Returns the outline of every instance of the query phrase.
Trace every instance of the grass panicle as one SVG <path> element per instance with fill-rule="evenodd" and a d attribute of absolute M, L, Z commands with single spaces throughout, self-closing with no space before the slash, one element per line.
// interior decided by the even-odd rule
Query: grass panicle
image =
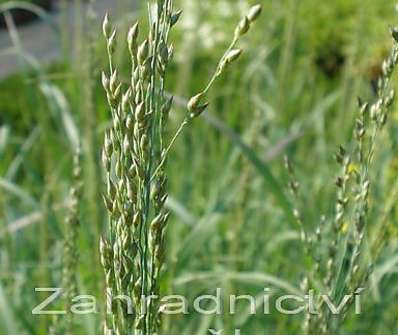
<path fill-rule="evenodd" d="M 350 152 L 341 146 L 335 156 L 337 162 L 341 170 L 341 174 L 336 178 L 337 198 L 334 217 L 329 220 L 322 218 L 321 222 L 313 236 L 307 236 L 301 217 L 301 213 L 296 209 L 295 213 L 302 231 L 303 241 L 306 249 L 311 257 L 312 268 L 306 276 L 302 286 L 306 289 L 316 288 L 323 292 L 327 292 L 335 302 L 340 302 L 346 296 L 350 297 L 339 315 L 334 316 L 319 296 L 317 300 L 318 315 L 308 312 L 303 327 L 306 334 L 314 334 L 331 335 L 339 332 L 350 308 L 354 303 L 354 298 L 368 285 L 368 281 L 373 269 L 372 255 L 367 254 L 367 235 L 369 231 L 371 209 L 370 202 L 372 171 L 375 153 L 380 145 L 378 141 L 381 133 L 386 124 L 395 96 L 395 92 L 391 85 L 391 77 L 398 62 L 398 40 L 395 28 L 392 32 L 393 40 L 393 45 L 390 55 L 382 64 L 382 74 L 378 81 L 377 99 L 372 104 L 358 99 L 359 111 L 354 130 L 353 143 L 353 148 Z M 296 196 L 299 185 L 294 176 L 294 171 L 288 162 L 288 170 L 291 177 L 290 188 Z"/>
<path fill-rule="evenodd" d="M 206 109 L 208 104 L 201 102 L 214 80 L 231 64 L 239 57 L 242 51 L 234 48 L 238 40 L 250 27 L 249 18 L 244 18 L 245 28 L 238 28 L 238 34 L 218 65 L 217 72 L 205 90 L 190 100 L 186 116 L 168 145 L 165 144 L 165 131 L 173 101 L 165 92 L 167 69 L 174 51 L 169 43 L 169 32 L 177 22 L 182 12 L 173 12 L 172 0 L 161 0 L 151 3 L 149 36 L 140 40 L 139 23 L 133 25 L 127 34 L 127 43 L 131 60 L 131 84 L 127 87 L 120 82 L 118 71 L 113 61 L 113 54 L 115 50 L 116 31 L 112 26 L 107 14 L 103 22 L 103 33 L 107 41 L 107 49 L 109 61 L 109 71 L 102 73 L 102 83 L 107 95 L 113 122 L 111 129 L 106 133 L 102 157 L 106 173 L 107 191 L 104 197 L 105 205 L 108 210 L 110 223 L 109 238 L 103 238 L 100 245 L 101 261 L 105 270 L 107 295 L 112 304 L 113 314 L 106 317 L 105 334 L 109 329 L 117 334 L 124 334 L 132 330 L 139 330 L 144 334 L 152 334 L 158 332 L 160 325 L 159 305 L 157 301 L 145 297 L 159 296 L 159 280 L 165 256 L 165 230 L 170 216 L 164 205 L 168 196 L 167 185 L 166 164 L 169 152 L 178 137 L 186 126 Z M 134 302 L 134 311 L 124 299 L 119 299 L 116 303 L 113 298 L 121 295 L 130 296 L 133 292 Z M 256 19 L 262 8 L 257 6 L 250 14 L 252 21 Z"/>

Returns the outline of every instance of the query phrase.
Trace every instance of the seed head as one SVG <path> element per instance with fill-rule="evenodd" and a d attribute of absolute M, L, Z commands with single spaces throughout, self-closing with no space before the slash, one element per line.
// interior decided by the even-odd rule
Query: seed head
<path fill-rule="evenodd" d="M 235 31 L 235 37 L 237 38 L 244 35 L 245 34 L 249 31 L 250 27 L 250 23 L 248 18 L 246 17 L 244 17 L 240 22 L 237 27 Z"/>
<path fill-rule="evenodd" d="M 131 96 L 131 88 L 129 88 L 122 96 L 122 105 L 121 103 L 122 109 L 125 113 L 126 112 L 129 105 L 129 103 Z"/>
<path fill-rule="evenodd" d="M 143 64 L 146 60 L 148 58 L 149 50 L 149 44 L 147 39 L 139 46 L 138 51 L 138 60 L 140 64 Z"/>
<path fill-rule="evenodd" d="M 127 40 L 130 53 L 132 56 L 136 54 L 137 50 L 137 40 L 139 32 L 139 24 L 137 21 L 129 30 L 127 37 Z"/>
<path fill-rule="evenodd" d="M 116 90 L 117 86 L 117 83 L 118 73 L 117 69 L 115 69 L 110 78 L 109 86 L 112 93 Z"/>
<path fill-rule="evenodd" d="M 239 58 L 243 52 L 243 50 L 241 49 L 232 49 L 226 56 L 226 60 L 227 64 L 230 64 Z"/>
<path fill-rule="evenodd" d="M 183 11 L 182 10 L 178 10 L 178 11 L 172 14 L 171 17 L 170 22 L 170 26 L 173 27 L 178 21 Z"/>
<path fill-rule="evenodd" d="M 199 106 L 197 106 L 194 110 L 193 109 L 189 115 L 190 118 L 193 119 L 200 116 L 207 108 L 209 104 L 210 103 L 206 103 Z"/>
<path fill-rule="evenodd" d="M 106 13 L 104 18 L 102 28 L 104 37 L 107 39 L 109 39 L 111 35 L 112 30 L 112 26 L 109 21 L 109 17 L 108 13 Z"/>
<path fill-rule="evenodd" d="M 257 20 L 257 18 L 261 15 L 262 9 L 262 5 L 259 4 L 252 6 L 247 16 L 248 19 L 250 23 L 252 23 Z"/>
<path fill-rule="evenodd" d="M 119 100 L 121 92 L 121 89 L 122 83 L 119 83 L 118 85 L 113 92 L 113 98 L 117 101 Z"/>
<path fill-rule="evenodd" d="M 109 80 L 105 73 L 103 71 L 102 73 L 102 84 L 106 92 L 110 91 L 109 90 Z"/>
<path fill-rule="evenodd" d="M 192 97 L 189 101 L 187 107 L 190 112 L 194 111 L 199 105 L 204 94 L 203 92 L 200 93 Z"/>

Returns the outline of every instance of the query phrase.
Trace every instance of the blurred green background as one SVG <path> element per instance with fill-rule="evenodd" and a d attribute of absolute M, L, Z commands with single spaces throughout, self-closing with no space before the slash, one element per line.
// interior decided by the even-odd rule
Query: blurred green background
<path fill-rule="evenodd" d="M 393 0 L 259 0 L 263 5 L 263 15 L 243 44 L 244 56 L 217 84 L 210 97 L 211 105 L 207 115 L 197 120 L 177 142 L 169 159 L 170 208 L 173 214 L 168 231 L 168 259 L 162 283 L 163 292 L 181 294 L 191 299 L 200 294 L 214 292 L 214 287 L 222 287 L 224 292 L 259 295 L 266 286 L 276 295 L 284 292 L 285 283 L 297 288 L 308 269 L 297 229 L 283 205 L 281 194 L 287 195 L 287 177 L 283 164 L 283 155 L 288 154 L 294 160 L 303 193 L 300 199 L 307 229 L 315 229 L 322 215 L 331 215 L 335 202 L 334 179 L 338 171 L 333 156 L 339 144 L 350 146 L 359 95 L 366 99 L 375 98 L 374 85 L 391 44 L 389 28 L 398 23 L 398 11 Z M 0 67 L 4 72 L 0 80 L 0 334 L 46 334 L 52 317 L 31 315 L 32 308 L 42 300 L 33 288 L 57 286 L 61 279 L 63 233 L 66 202 L 72 177 L 72 158 L 78 142 L 82 143 L 83 154 L 84 196 L 80 205 L 79 272 L 79 292 L 103 298 L 103 275 L 98 259 L 98 239 L 108 226 L 101 198 L 102 172 L 99 155 L 103 137 L 110 115 L 100 83 L 100 71 L 106 67 L 105 45 L 101 33 L 103 9 L 109 7 L 111 16 L 118 26 L 120 40 L 117 51 L 118 63 L 128 81 L 128 56 L 124 40 L 125 32 L 138 16 L 145 18 L 146 3 L 120 0 L 103 2 L 98 11 L 96 2 L 60 1 L 55 12 L 49 16 L 40 13 L 39 21 L 22 26 L 6 24 L 0 35 Z M 185 10 L 181 20 L 172 34 L 175 56 L 166 88 L 177 97 L 171 116 L 170 134 L 184 115 L 184 101 L 203 87 L 231 38 L 236 23 L 253 3 L 245 0 L 177 0 L 174 7 Z M 341 334 L 398 334 L 398 233 L 396 207 L 388 213 L 388 229 L 380 256 L 374 260 L 374 274 L 364 296 L 363 312 L 359 317 L 350 313 Z M 240 328 L 243 334 L 300 334 L 303 315 L 285 316 L 276 313 L 264 316 L 259 305 L 259 314 L 252 317 L 244 307 L 235 315 L 201 316 L 194 313 L 164 320 L 167 334 L 208 334 L 208 328 L 223 328 L 225 334 L 233 334 L 233 329 Z M 374 165 L 370 240 L 378 230 L 379 219 L 387 203 L 397 192 L 398 156 L 398 111 L 394 109 L 387 131 L 383 134 Z M 100 314 L 79 317 L 76 334 L 99 334 Z M 44 39 L 57 56 L 46 61 L 29 50 L 41 47 Z M 49 28 L 47 36 L 31 36 L 26 47 L 23 35 L 38 24 Z M 17 61 L 18 65 L 8 69 L 7 57 Z M 252 154 L 261 164 L 253 164 Z"/>

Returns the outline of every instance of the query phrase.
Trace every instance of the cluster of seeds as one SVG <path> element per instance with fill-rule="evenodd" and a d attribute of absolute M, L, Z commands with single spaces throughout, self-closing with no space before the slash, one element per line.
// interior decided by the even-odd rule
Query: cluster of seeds
<path fill-rule="evenodd" d="M 173 101 L 165 97 L 166 69 L 172 56 L 172 47 L 168 45 L 168 37 L 170 29 L 177 21 L 180 13 L 173 13 L 171 0 L 158 1 L 155 7 L 155 17 L 151 18 L 149 36 L 139 43 L 139 23 L 135 24 L 128 32 L 127 41 L 131 59 L 131 84 L 126 89 L 119 80 L 118 72 L 113 63 L 113 54 L 115 49 L 116 33 L 106 16 L 103 25 L 103 32 L 106 39 L 109 58 L 109 74 L 102 73 L 102 81 L 112 113 L 113 127 L 106 133 L 103 151 L 103 162 L 107 175 L 107 192 L 103 197 L 110 216 L 110 240 L 102 239 L 100 247 L 102 264 L 105 269 L 107 292 L 111 297 L 124 295 L 134 298 L 134 312 L 124 300 L 119 300 L 106 324 L 106 329 L 111 329 L 117 334 L 125 334 L 133 329 L 141 330 L 144 334 L 155 333 L 159 323 L 156 303 L 152 300 L 146 301 L 145 297 L 158 294 L 158 278 L 164 259 L 164 234 L 169 215 L 164 206 L 167 196 L 166 187 L 167 181 L 163 166 L 157 169 L 167 155 L 163 146 L 164 130 Z"/>
<path fill-rule="evenodd" d="M 174 98 L 167 97 L 165 90 L 167 68 L 172 58 L 173 48 L 168 42 L 170 30 L 178 21 L 182 11 L 173 12 L 172 0 L 158 0 L 150 3 L 149 35 L 140 41 L 139 23 L 134 24 L 127 34 L 127 42 L 131 60 L 131 79 L 129 85 L 122 84 L 113 60 L 116 41 L 116 32 L 106 15 L 103 24 L 103 33 L 106 39 L 109 62 L 109 72 L 102 74 L 102 83 L 107 95 L 113 123 L 105 135 L 102 158 L 106 173 L 107 190 L 103 200 L 109 213 L 109 237 L 100 239 L 101 262 L 105 272 L 108 301 L 112 301 L 112 313 L 107 315 L 104 328 L 106 333 L 125 334 L 136 330 L 144 334 L 155 334 L 160 328 L 160 307 L 155 299 L 147 298 L 159 296 L 159 279 L 165 256 L 165 231 L 170 213 L 164 208 L 167 197 L 167 178 L 165 171 L 168 154 L 174 143 L 186 125 L 203 112 L 209 104 L 200 102 L 216 78 L 226 69 L 226 67 L 238 58 L 243 51 L 234 48 L 239 38 L 246 33 L 261 11 L 261 6 L 254 6 L 237 28 L 233 42 L 219 63 L 216 74 L 203 92 L 190 99 L 186 115 L 169 144 L 165 145 L 165 129 Z M 113 299 L 122 296 L 133 297 L 134 307 L 125 299 Z"/>
<path fill-rule="evenodd" d="M 336 334 L 354 302 L 354 298 L 367 284 L 369 277 L 372 272 L 372 262 L 364 253 L 364 243 L 369 222 L 369 198 L 371 186 L 371 169 L 379 135 L 388 118 L 388 113 L 394 101 L 395 91 L 391 87 L 390 79 L 398 62 L 398 32 L 395 28 L 392 32 L 393 38 L 393 47 L 390 55 L 383 63 L 383 72 L 378 81 L 378 96 L 375 102 L 371 103 L 364 102 L 359 98 L 359 114 L 354 131 L 355 146 L 350 154 L 345 148 L 340 147 L 335 157 L 337 162 L 341 168 L 341 173 L 336 179 L 337 193 L 337 198 L 334 217 L 328 221 L 324 216 L 312 237 L 305 232 L 300 213 L 297 209 L 295 215 L 301 227 L 304 245 L 314 265 L 305 277 L 302 284 L 302 288 L 305 292 L 312 288 L 318 288 L 322 294 L 327 293 L 334 302 L 340 302 L 345 295 L 350 297 L 340 314 L 336 316 L 332 315 L 330 309 L 325 306 L 324 301 L 319 298 L 317 302 L 317 314 L 308 312 L 303 327 L 306 334 L 320 334 L 325 335 Z M 295 180 L 292 168 L 288 165 L 289 173 L 291 177 L 290 189 L 295 195 L 298 191 L 298 184 Z"/>

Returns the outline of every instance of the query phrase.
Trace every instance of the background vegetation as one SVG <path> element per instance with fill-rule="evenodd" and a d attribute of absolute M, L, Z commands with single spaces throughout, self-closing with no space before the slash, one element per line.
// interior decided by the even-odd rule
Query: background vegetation
<path fill-rule="evenodd" d="M 173 213 L 168 227 L 167 264 L 162 280 L 162 292 L 183 294 L 191 299 L 200 294 L 214 292 L 214 287 L 222 287 L 226 293 L 261 294 L 264 287 L 270 287 L 274 296 L 286 292 L 286 286 L 298 289 L 310 266 L 299 236 L 299 230 L 284 202 L 289 196 L 288 185 L 289 178 L 282 161 L 286 153 L 294 163 L 301 190 L 298 202 L 303 212 L 303 225 L 314 232 L 323 215 L 333 215 L 335 200 L 335 179 L 339 172 L 333 156 L 341 143 L 350 149 L 357 110 L 357 96 L 372 100 L 375 96 L 375 83 L 391 44 L 389 28 L 398 22 L 395 4 L 389 0 L 348 0 L 328 1 L 306 0 L 272 0 L 263 2 L 263 15 L 246 41 L 244 56 L 216 86 L 210 98 L 211 106 L 204 118 L 195 120 L 193 126 L 177 141 L 168 163 L 170 198 L 168 205 Z M 0 334 L 46 334 L 52 318 L 32 316 L 30 311 L 43 297 L 33 291 L 35 287 L 58 286 L 62 279 L 62 250 L 68 206 L 68 193 L 73 181 L 73 159 L 78 142 L 82 144 L 82 174 L 83 192 L 79 207 L 80 228 L 78 245 L 78 292 L 103 298 L 103 274 L 99 261 L 98 240 L 108 224 L 100 195 L 103 187 L 100 154 L 104 130 L 111 118 L 100 83 L 100 72 L 106 65 L 106 54 L 101 32 L 101 21 L 83 7 L 76 19 L 77 34 L 73 37 L 73 57 L 66 50 L 62 60 L 48 67 L 41 66 L 39 61 L 28 62 L 23 71 L 3 79 L 0 86 Z M 379 257 L 369 249 L 374 271 L 364 295 L 363 314 L 359 317 L 349 313 L 341 334 L 396 334 L 398 330 L 398 233 L 396 205 L 398 184 L 397 130 L 398 112 L 394 107 L 386 130 L 380 138 L 372 171 L 373 184 L 367 237 L 371 241 L 378 236 L 382 216 L 388 224 Z M 172 113 L 170 135 L 184 115 L 185 99 L 202 88 L 233 33 L 235 24 L 250 6 L 249 2 L 220 0 L 197 1 L 179 0 L 175 5 L 185 11 L 171 38 L 174 42 L 175 58 L 166 88 L 178 97 Z M 194 314 L 163 320 L 167 334 L 207 334 L 210 327 L 224 328 L 227 335 L 239 327 L 243 334 L 299 334 L 304 316 L 262 315 L 259 305 L 259 315 L 251 316 L 245 308 L 233 317 L 229 315 L 205 317 Z M 79 318 L 75 334 L 98 334 L 101 319 L 99 315 Z M 120 67 L 128 67 L 128 54 L 120 42 L 116 55 Z M 119 31 L 126 31 L 136 14 L 129 13 L 118 21 Z"/>

